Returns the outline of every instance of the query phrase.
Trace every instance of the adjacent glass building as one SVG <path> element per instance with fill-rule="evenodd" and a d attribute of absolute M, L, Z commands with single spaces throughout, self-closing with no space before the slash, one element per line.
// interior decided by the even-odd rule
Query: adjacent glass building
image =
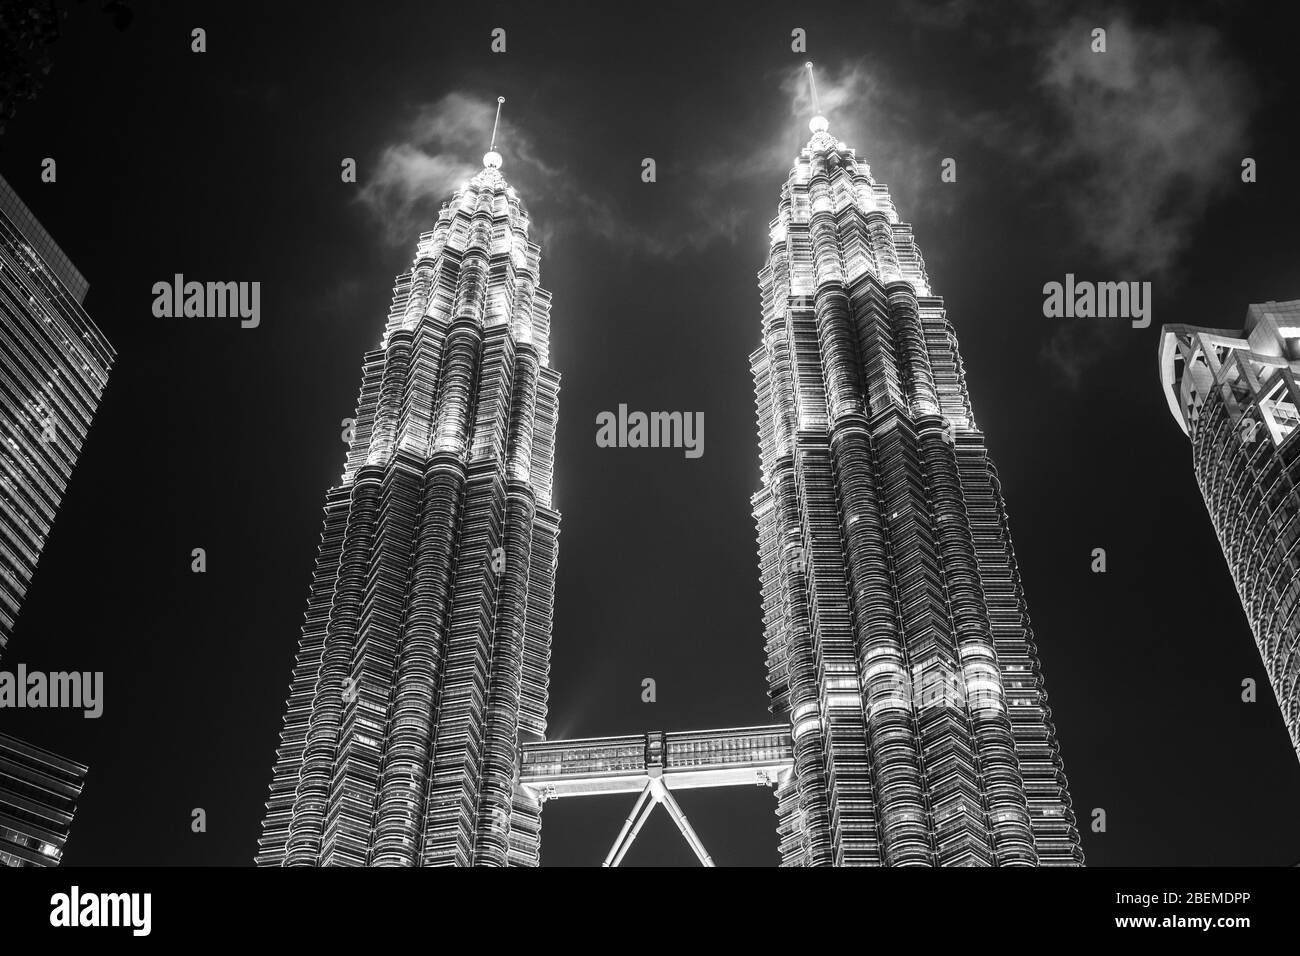
<path fill-rule="evenodd" d="M 762 486 L 752 499 L 757 528 L 771 709 L 792 726 L 794 770 L 778 789 L 778 829 L 783 865 L 1080 865 L 1082 855 L 997 476 L 971 408 L 955 332 L 930 284 L 910 226 L 901 222 L 886 187 L 818 115 L 782 192 L 767 261 L 759 274 L 763 318 L 762 341 L 750 357 L 756 393 Z"/>
<path fill-rule="evenodd" d="M 81 307 L 89 285 L 5 180 L 0 177 L 0 656 L 2 660 L 20 609 L 107 380 L 116 353 Z M 0 866 L 53 866 L 59 864 L 87 767 L 0 733 Z"/>
<path fill-rule="evenodd" d="M 1295 749 L 1300 754 L 1300 572 L 1300 448 L 1292 436 L 1300 422 L 1300 300 L 1249 305 L 1243 331 L 1164 325 L 1159 344 L 1159 366 L 1162 386 L 1173 417 L 1190 439 L 1194 472 Z"/>
<path fill-rule="evenodd" d="M 81 307 L 88 285 L 8 184 L 0 177 L 0 654 L 4 650 L 107 380 L 115 352 Z"/>
<path fill-rule="evenodd" d="M 500 173 L 501 156 L 489 151 L 482 170 L 444 204 L 434 229 L 420 236 L 412 269 L 398 278 L 381 346 L 366 355 L 352 441 L 341 481 L 326 496 L 324 526 L 257 858 L 258 865 L 536 865 L 540 802 L 516 782 L 520 742 L 541 738 L 545 730 L 559 514 L 552 506 L 552 478 L 559 378 L 549 358 L 550 295 L 539 287 L 539 246 L 529 239 L 529 220 L 521 201 Z"/>
<path fill-rule="evenodd" d="M 0 732 L 0 867 L 55 866 L 59 865 L 88 768 Z"/>

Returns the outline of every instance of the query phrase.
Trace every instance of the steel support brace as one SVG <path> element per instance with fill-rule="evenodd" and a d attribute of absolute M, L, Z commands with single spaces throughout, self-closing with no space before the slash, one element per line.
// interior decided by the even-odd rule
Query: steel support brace
<path fill-rule="evenodd" d="M 647 782 L 625 822 L 615 842 L 603 864 L 604 867 L 618 866 L 633 842 L 657 801 L 653 795 L 653 786 L 651 782 Z"/>
<path fill-rule="evenodd" d="M 702 842 L 689 823 L 684 813 L 669 790 L 660 781 L 651 781 L 657 784 L 660 791 L 659 800 L 670 814 L 685 839 L 704 867 L 713 867 L 714 863 L 704 848 Z"/>
<path fill-rule="evenodd" d="M 715 865 L 675 799 L 659 777 L 652 777 L 641 792 L 603 864 L 606 868 L 619 866 L 655 806 L 662 803 L 686 841 L 703 866 L 711 868 Z"/>

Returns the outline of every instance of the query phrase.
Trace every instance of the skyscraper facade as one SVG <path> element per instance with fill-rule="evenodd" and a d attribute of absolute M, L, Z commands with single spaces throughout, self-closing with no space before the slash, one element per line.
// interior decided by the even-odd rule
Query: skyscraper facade
<path fill-rule="evenodd" d="M 1172 415 L 1190 439 L 1194 472 L 1293 744 L 1300 756 L 1300 553 L 1300 445 L 1291 438 L 1300 422 L 1300 300 L 1249 305 L 1243 331 L 1169 325 L 1163 327 L 1159 345 L 1160 378 Z"/>
<path fill-rule="evenodd" d="M 0 424 L 0 653 L 4 650 L 108 378 L 116 353 L 82 308 L 87 283 L 5 181 L 0 178 Z"/>
<path fill-rule="evenodd" d="M 757 529 L 771 709 L 793 727 L 793 771 L 778 789 L 778 831 L 783 865 L 1080 865 L 1082 855 L 997 476 L 972 413 L 955 332 L 931 286 L 910 226 L 900 221 L 888 190 L 819 115 L 782 191 L 767 261 L 759 274 L 763 317 L 762 342 L 753 355 L 762 484 L 752 500 Z"/>
<path fill-rule="evenodd" d="M 516 783 L 520 741 L 540 739 L 545 732 L 554 583 L 560 517 L 551 500 L 559 376 L 549 359 L 550 295 L 538 286 L 540 248 L 529 239 L 529 219 L 494 150 L 484 157 L 484 168 L 444 204 L 433 230 L 420 235 L 412 270 L 398 278 L 381 346 L 366 355 L 351 444 L 341 481 L 327 493 L 323 531 L 257 858 L 258 865 L 537 865 L 541 803 Z"/>
<path fill-rule="evenodd" d="M 88 768 L 0 732 L 0 867 L 51 867 L 60 863 Z"/>
<path fill-rule="evenodd" d="M 115 351 L 82 308 L 88 283 L 6 181 L 0 177 L 0 430 L 0 660 L 4 655 L 20 609 L 111 370 Z M 55 866 L 60 860 L 88 767 L 0 733 L 0 866 Z"/>

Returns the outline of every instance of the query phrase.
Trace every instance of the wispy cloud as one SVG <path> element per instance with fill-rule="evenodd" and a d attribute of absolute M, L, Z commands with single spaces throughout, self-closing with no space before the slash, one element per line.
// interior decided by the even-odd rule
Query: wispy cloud
<path fill-rule="evenodd" d="M 780 118 L 766 130 L 735 129 L 695 145 L 689 157 L 659 157 L 659 188 L 672 188 L 674 202 L 632 215 L 627 195 L 602 192 L 599 185 L 543 158 L 535 136 L 503 115 L 498 142 L 505 158 L 505 172 L 534 212 L 535 235 L 547 244 L 576 232 L 595 237 L 630 253 L 665 258 L 702 250 L 716 243 L 735 243 L 748 227 L 765 226 L 776 209 L 779 183 L 808 136 L 807 121 L 812 114 L 801 69 L 793 68 L 767 77 L 789 103 L 789 119 Z M 395 246 L 406 245 L 435 219 L 442 200 L 479 170 L 475 160 L 490 136 L 495 104 L 491 99 L 458 90 L 425 107 L 381 151 L 371 174 L 364 177 L 359 199 L 381 224 L 386 239 Z M 880 169 L 898 170 L 907 199 L 922 197 L 917 157 L 922 147 L 911 131 L 899 132 L 911 112 L 859 63 L 838 71 L 827 69 L 818 78 L 823 108 L 832 118 L 834 131 L 848 139 L 865 132 L 858 118 L 872 116 L 871 128 L 887 130 L 879 142 Z M 753 197 L 761 187 L 770 187 L 767 205 L 756 206 Z M 926 163 L 937 171 L 937 161 L 931 156 Z"/>
<path fill-rule="evenodd" d="M 1069 183 L 1068 207 L 1082 245 L 1111 263 L 1147 277 L 1172 270 L 1191 239 L 1191 229 L 1216 199 L 1239 184 L 1240 159 L 1248 153 L 1248 129 L 1256 98 L 1248 72 L 1214 28 L 1180 20 L 1155 28 L 1138 24 L 1126 15 L 1062 18 L 1057 4 L 1036 0 L 1016 4 L 1016 13 L 964 0 L 908 7 L 910 18 L 924 28 L 958 30 L 985 45 L 996 35 L 1001 56 L 1031 57 L 1034 87 L 1006 110 L 976 109 L 955 89 L 945 104 L 920 103 L 905 89 L 882 89 L 881 76 L 866 76 L 862 64 L 849 64 L 821 99 L 871 114 L 883 109 L 886 134 L 871 142 L 871 155 L 904 172 L 914 166 L 920 136 L 907 128 L 906 116 L 920 115 L 929 127 L 950 128 L 1003 154 L 1019 181 L 1039 192 L 1052 183 Z M 1106 29 L 1106 52 L 1092 52 L 1092 30 Z M 924 194 L 939 193 L 926 177 Z M 891 183 L 908 181 L 890 170 Z"/>
<path fill-rule="evenodd" d="M 1198 226 L 1214 203 L 1239 184 L 1240 162 L 1249 153 L 1248 134 L 1256 99 L 1249 73 L 1218 32 L 1206 24 L 1177 19 L 1152 28 L 1123 13 L 1089 18 L 1062 15 L 1058 5 L 1042 0 L 1024 0 L 1012 14 L 1007 8 L 958 0 L 909 10 L 914 23 L 927 28 L 959 30 L 981 48 L 997 47 L 998 56 L 1032 56 L 1032 90 L 1012 111 L 952 109 L 940 120 L 1003 156 L 1025 195 L 1060 196 L 1071 227 L 1056 233 L 1067 254 L 1071 246 L 1113 270 L 1112 280 L 1139 281 L 1171 282 Z M 1104 323 L 1061 323 L 1043 349 L 1043 358 L 1061 373 L 1064 383 L 1077 386 L 1088 369 L 1126 339 Z M 1092 30 L 1105 28 L 1106 52 L 1092 52 Z"/>
<path fill-rule="evenodd" d="M 1003 110 L 970 101 L 959 88 L 947 91 L 939 103 L 931 90 L 874 61 L 817 64 L 818 92 L 833 133 L 854 147 L 892 191 L 906 218 L 932 222 L 951 212 L 957 191 L 939 188 L 939 163 L 952 139 L 976 143 L 1002 157 L 1012 185 L 1028 197 L 1060 196 L 1071 226 L 1055 231 L 1061 242 L 1116 271 L 1114 280 L 1161 279 L 1172 275 L 1208 208 L 1237 183 L 1255 97 L 1248 73 L 1213 28 L 1184 20 L 1149 28 L 1122 14 L 1091 21 L 1063 15 L 1045 0 L 1025 0 L 1014 17 L 968 0 L 908 8 L 914 24 L 927 30 L 960 31 L 980 50 L 1018 58 L 1031 85 Z M 573 234 L 592 236 L 634 255 L 667 258 L 737 240 L 767 223 L 775 208 L 778 184 L 804 142 L 812 109 L 804 72 L 794 64 L 765 78 L 788 104 L 788 114 L 759 129 L 720 125 L 685 156 L 660 156 L 660 188 L 672 188 L 673 200 L 649 209 L 638 207 L 631 192 L 544 160 L 538 138 L 504 114 L 501 136 L 507 175 L 534 211 L 536 236 L 546 244 Z M 392 243 L 403 246 L 432 222 L 445 196 L 476 172 L 478 155 L 489 138 L 495 105 L 490 98 L 457 91 L 423 108 L 381 153 L 360 195 Z M 1088 367 L 1124 339 L 1091 322 L 1081 329 L 1062 323 L 1042 354 L 1071 382 L 1078 382 Z M 1101 24 L 1107 31 L 1107 52 L 1091 52 L 1091 30 Z M 754 200 L 770 191 L 767 205 Z"/>
<path fill-rule="evenodd" d="M 1035 144 L 1044 169 L 1074 181 L 1067 205 L 1081 241 L 1116 271 L 1115 279 L 1169 281 L 1209 207 L 1231 188 L 1239 187 L 1240 160 L 1248 154 L 1247 133 L 1254 102 L 1252 87 L 1244 69 L 1225 49 L 1221 38 L 1205 25 L 1175 24 L 1156 31 L 1117 17 L 1106 24 L 1106 53 L 1093 53 L 1088 42 L 1094 24 L 1075 19 L 1057 30 L 1040 65 L 1040 87 L 1061 119 L 1062 136 Z M 1060 324 L 1042 353 L 1070 387 L 1077 387 L 1087 371 L 1125 339 L 1106 323 Z"/>
<path fill-rule="evenodd" d="M 688 250 L 699 250 L 718 240 L 735 241 L 744 211 L 725 202 L 725 186 L 737 180 L 737 166 L 718 157 L 692 166 L 683 208 L 663 212 L 647 220 L 635 221 L 609 196 L 598 193 L 592 183 L 571 174 L 564 166 L 544 161 L 533 134 L 503 116 L 498 138 L 508 179 L 519 189 L 531 210 L 544 212 L 534 217 L 535 236 L 547 245 L 576 231 L 639 254 L 667 258 Z M 443 200 L 481 168 L 466 159 L 477 156 L 489 139 L 496 106 L 490 99 L 458 91 L 420 109 L 418 114 L 380 154 L 373 174 L 367 178 L 358 198 L 382 225 L 387 240 L 395 245 L 406 245 L 433 221 Z"/>
<path fill-rule="evenodd" d="M 881 67 L 868 65 L 865 59 L 835 63 L 817 63 L 814 67 L 820 110 L 828 118 L 830 132 L 855 149 L 859 158 L 867 161 L 875 178 L 887 184 L 905 218 L 944 216 L 953 209 L 953 190 L 940 187 L 941 149 L 934 136 L 935 103 L 925 101 L 911 85 Z M 787 166 L 795 153 L 788 146 L 802 147 L 809 136 L 807 122 L 814 113 L 805 69 L 793 68 L 784 73 L 780 87 L 788 99 L 791 124 L 798 132 L 798 144 L 783 144 L 780 151 Z"/>
<path fill-rule="evenodd" d="M 1063 119 L 1064 137 L 1040 145 L 1047 165 L 1078 175 L 1070 206 L 1085 241 L 1112 262 L 1141 275 L 1162 274 L 1174 267 L 1189 241 L 1191 231 L 1214 200 L 1239 184 L 1240 159 L 1248 153 L 1247 130 L 1254 103 L 1251 84 L 1243 67 L 1230 56 L 1217 32 L 1201 25 L 1177 24 L 1155 31 L 1120 18 L 1107 24 L 1107 52 L 1092 53 L 1088 42 L 1093 24 L 1076 19 L 1057 30 L 1041 64 L 1040 85 Z"/>
<path fill-rule="evenodd" d="M 382 148 L 372 175 L 368 176 L 358 198 L 382 226 L 386 239 L 395 246 L 405 246 L 432 224 L 443 201 L 482 168 L 476 161 L 490 140 L 496 105 L 492 99 L 457 90 L 422 108 L 399 133 L 396 141 Z M 666 254 L 672 249 L 667 241 L 622 225 L 610 201 L 580 186 L 580 181 L 562 166 L 544 161 L 531 132 L 512 121 L 507 113 L 502 116 L 497 140 L 508 179 L 520 191 L 530 209 L 545 211 L 533 219 L 533 236 L 546 245 L 575 230 L 656 255 Z"/>
<path fill-rule="evenodd" d="M 473 176 L 479 167 L 468 162 L 489 141 L 495 106 L 486 100 L 455 92 L 423 108 L 401 133 L 401 138 L 381 151 L 373 173 L 362 177 L 364 184 L 358 198 L 382 225 L 387 240 L 396 246 L 410 244 L 416 235 L 434 222 L 441 204 L 454 189 Z"/>

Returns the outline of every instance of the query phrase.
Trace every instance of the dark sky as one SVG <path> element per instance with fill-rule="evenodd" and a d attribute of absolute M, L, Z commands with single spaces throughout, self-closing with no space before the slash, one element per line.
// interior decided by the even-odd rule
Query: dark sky
<path fill-rule="evenodd" d="M 554 294 L 552 362 L 563 373 L 556 483 L 562 526 L 551 691 L 552 737 L 740 726 L 768 722 L 751 496 L 759 477 L 748 359 L 761 330 L 756 280 L 782 183 L 807 130 L 790 83 L 803 59 L 818 61 L 832 130 L 870 161 L 915 232 L 960 337 L 976 414 L 999 468 L 1088 863 L 1093 865 L 1291 864 L 1300 861 L 1300 772 L 1193 477 L 1188 442 L 1170 416 L 1157 379 L 1156 342 L 1163 321 L 1239 328 L 1248 302 L 1297 298 L 1294 90 L 1273 66 L 1294 61 L 1291 34 L 1250 5 L 1081 7 L 1067 17 L 1044 5 L 684 4 L 200 3 L 134 4 L 134 24 L 118 33 L 94 3 L 73 5 L 45 88 L 0 135 L 0 169 L 91 283 L 86 308 L 120 353 L 3 665 L 105 672 L 105 716 L 26 711 L 0 714 L 0 727 L 92 766 L 65 859 L 69 865 L 251 863 L 320 528 L 324 491 L 341 473 L 340 419 L 353 414 L 363 352 L 379 342 L 395 275 L 404 271 L 456 164 L 478 164 L 489 101 L 507 97 L 503 171 L 527 201 L 543 246 L 542 282 Z M 688 793 L 680 801 L 719 865 L 776 863 L 772 795 L 758 789 Z M 192 279 L 262 282 L 262 327 L 244 331 L 235 320 L 153 318 L 151 286 L 179 272 Z M 1042 285 L 1070 273 L 1100 281 L 1152 281 L 1153 324 L 1043 318 Z M 543 864 L 598 864 L 631 805 L 631 797 L 551 803 L 544 814 Z M 706 453 L 596 448 L 594 416 L 625 401 L 631 408 L 703 411 Z M 627 859 L 629 865 L 690 863 L 691 855 L 660 810 Z M 341 158 L 358 159 L 360 184 L 340 183 Z M 1091 27 L 1108 28 L 1108 53 L 1089 52 Z M 1258 160 L 1259 182 L 1239 181 L 1243 156 Z M 189 572 L 193 547 L 208 550 L 207 574 Z M 207 29 L 208 53 L 189 52 L 194 26 Z M 641 183 L 641 158 L 656 158 L 658 183 Z M 507 53 L 489 52 L 492 28 L 507 29 Z M 942 158 L 957 159 L 957 183 L 940 183 Z M 790 51 L 794 27 L 808 31 L 808 55 Z M 640 702 L 642 678 L 657 680 L 658 703 Z M 1259 702 L 1240 702 L 1245 677 L 1259 681 Z M 1108 573 L 1089 572 L 1095 547 L 1107 549 Z M 1086 830 L 1096 807 L 1107 810 L 1107 833 Z M 190 833 L 194 807 L 207 810 L 208 833 Z M 45 156 L 57 159 L 57 183 L 39 182 Z"/>

